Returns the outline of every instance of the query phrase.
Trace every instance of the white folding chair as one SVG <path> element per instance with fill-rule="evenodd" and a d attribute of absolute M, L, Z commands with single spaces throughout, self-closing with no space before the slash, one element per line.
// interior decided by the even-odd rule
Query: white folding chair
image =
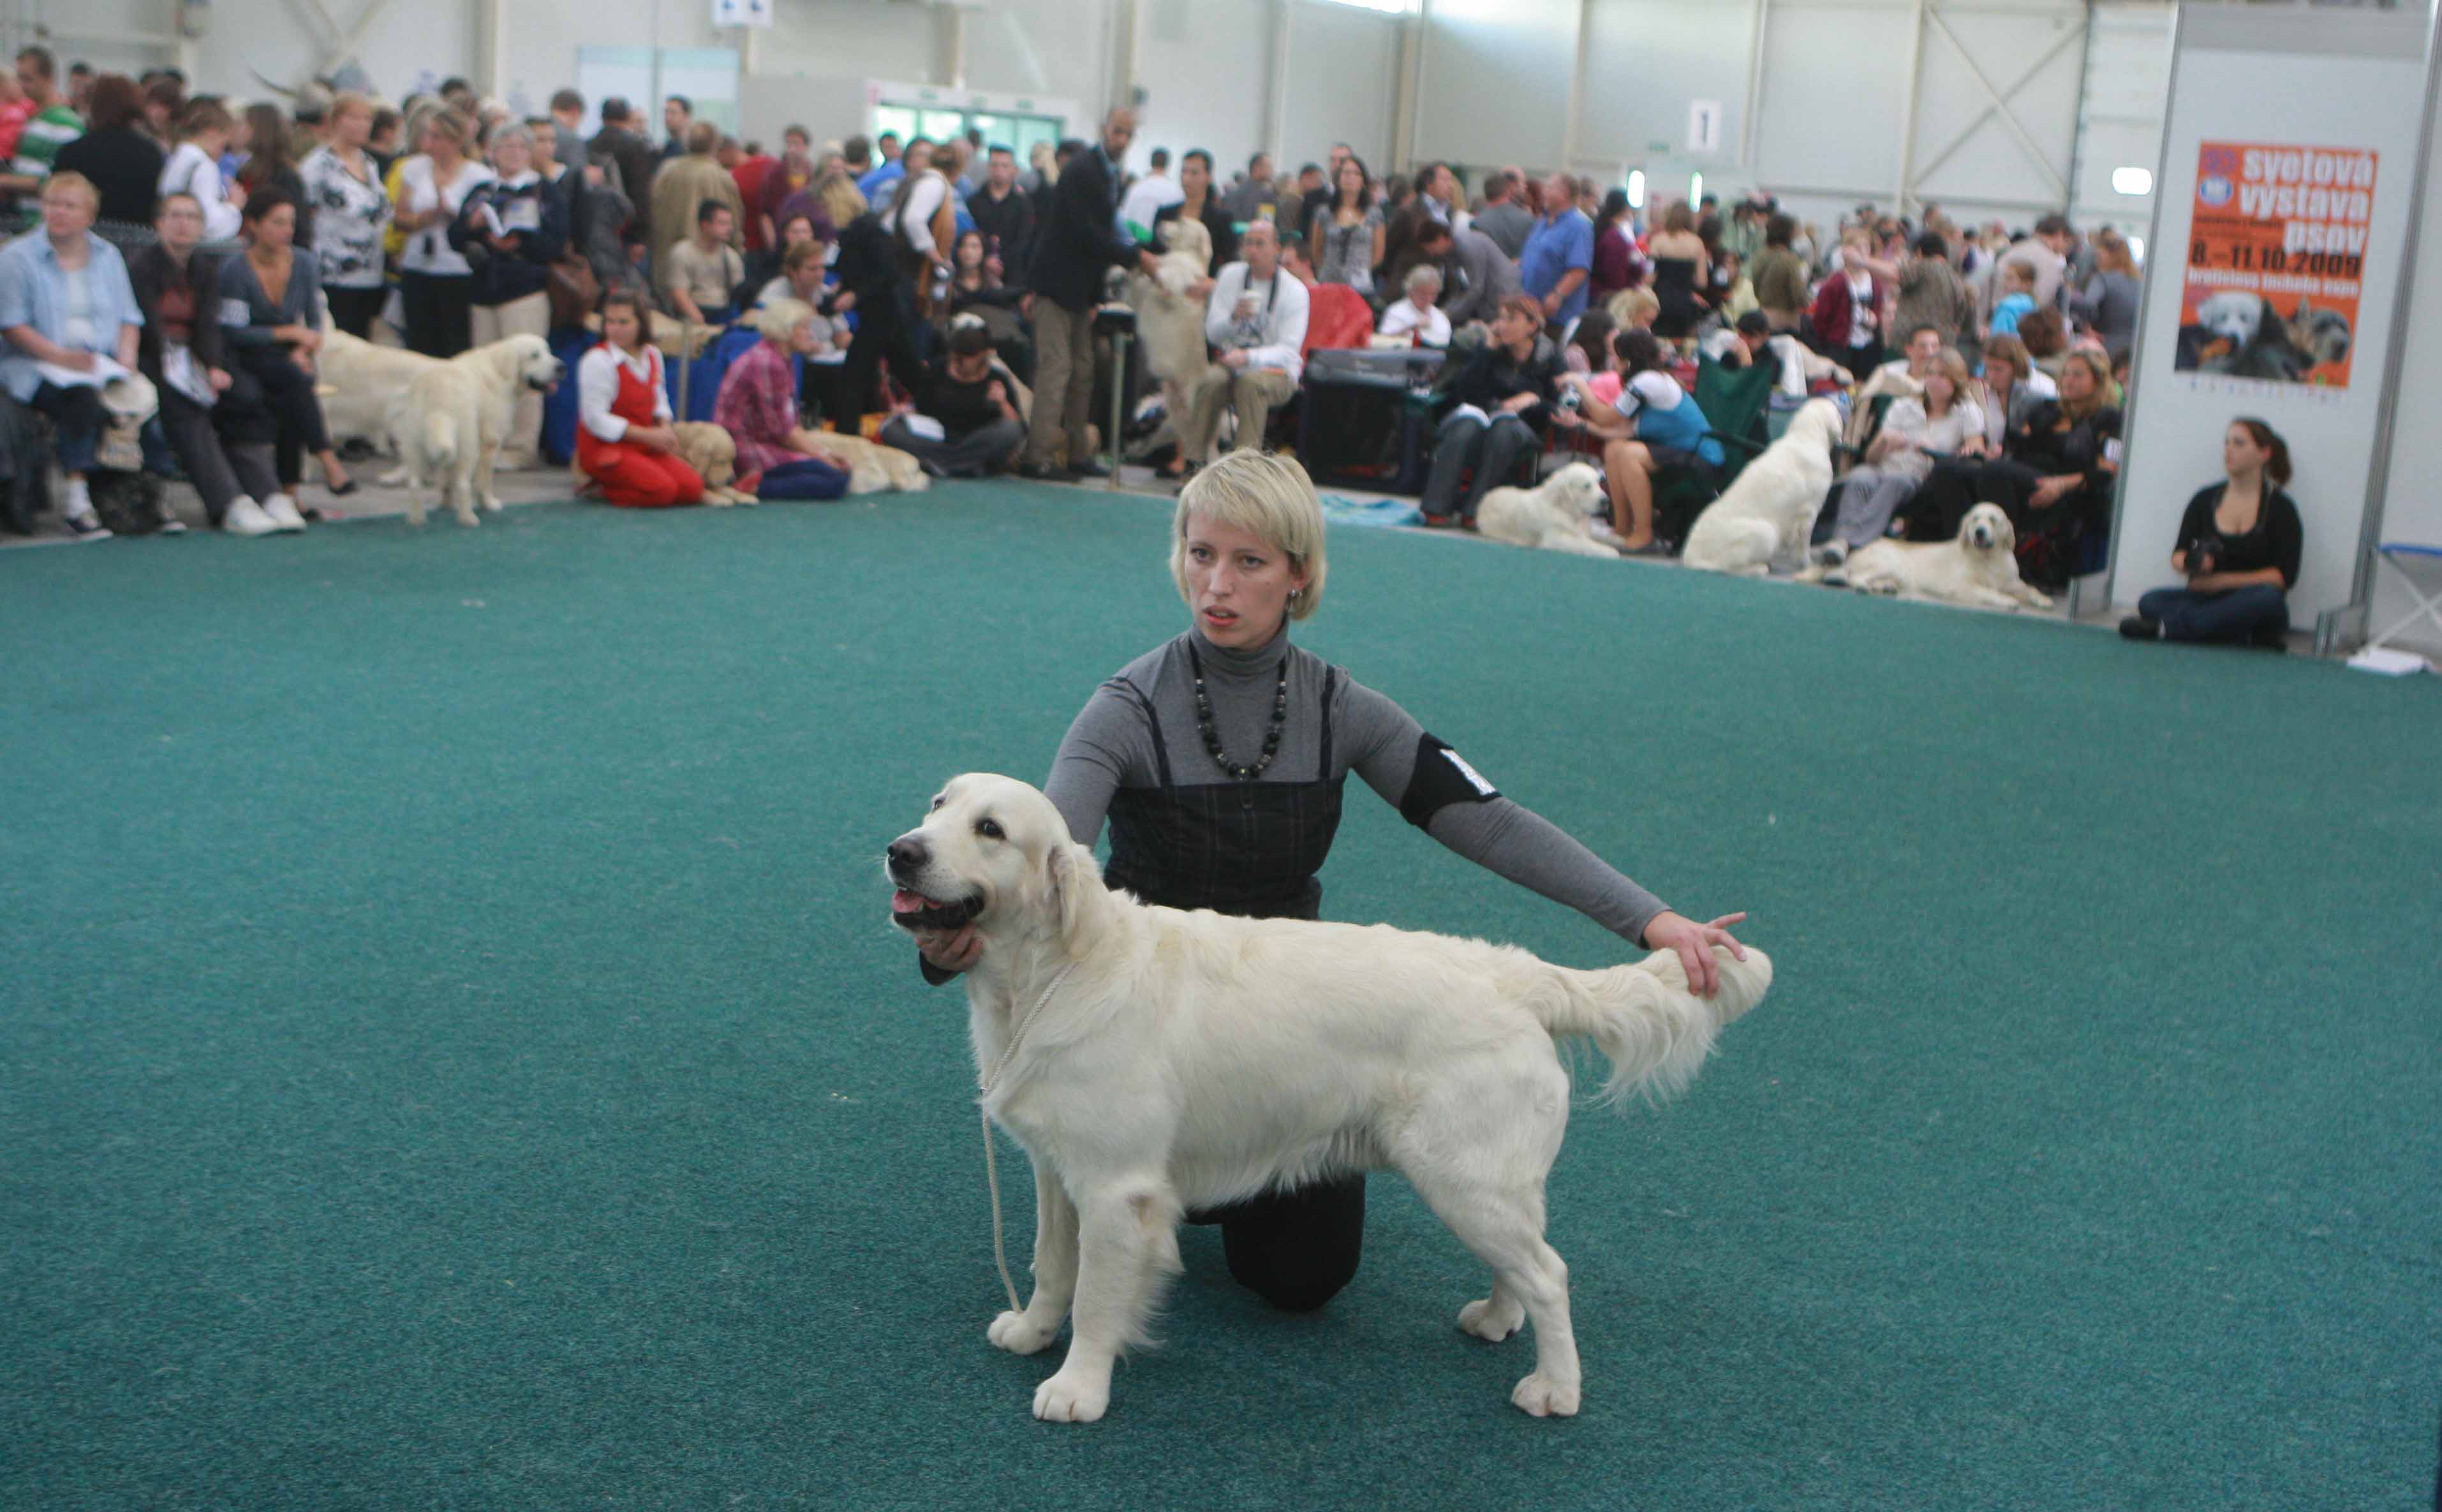
<path fill-rule="evenodd" d="M 2390 641 L 2422 621 L 2430 621 L 2438 639 L 2442 639 L 2442 546 L 2386 541 L 2377 547 L 2378 559 L 2393 571 L 2417 607 L 2366 642 L 2369 648 L 2386 648 Z M 2411 566 L 2412 561 L 2433 573 L 2433 591 L 2429 593 Z"/>

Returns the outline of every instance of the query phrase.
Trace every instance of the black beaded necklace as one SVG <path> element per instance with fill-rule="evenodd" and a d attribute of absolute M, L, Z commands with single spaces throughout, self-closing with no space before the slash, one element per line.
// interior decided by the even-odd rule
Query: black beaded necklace
<path fill-rule="evenodd" d="M 1235 781 L 1249 782 L 1265 772 L 1276 757 L 1285 725 L 1286 704 L 1287 657 L 1285 653 L 1279 665 L 1273 717 L 1259 756 L 1250 767 L 1232 762 L 1226 755 L 1214 726 L 1212 710 L 1206 689 L 1200 656 L 1191 644 L 1190 650 L 1198 728 L 1207 749 L 1221 770 Z"/>

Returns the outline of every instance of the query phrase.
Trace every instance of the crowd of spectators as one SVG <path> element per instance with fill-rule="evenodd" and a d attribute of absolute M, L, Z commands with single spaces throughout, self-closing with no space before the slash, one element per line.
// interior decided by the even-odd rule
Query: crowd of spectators
<path fill-rule="evenodd" d="M 938 472 L 1097 476 L 1096 384 L 1128 383 L 1094 326 L 1123 271 L 1154 273 L 1167 223 L 1192 219 L 1207 231 L 1206 373 L 1175 391 L 1174 477 L 1230 445 L 1260 445 L 1319 344 L 1442 349 L 1424 483 L 1427 521 L 1466 523 L 1485 488 L 1554 447 L 1599 450 L 1624 543 L 1662 551 L 1650 512 L 1658 474 L 1727 465 L 1690 393 L 1697 362 L 1773 362 L 1855 398 L 1830 519 L 1852 544 L 1887 530 L 1940 534 L 1976 501 L 2009 510 L 2038 573 L 2057 579 L 2105 516 L 2141 273 L 2127 237 L 2048 215 L 2023 232 L 1862 206 L 1825 234 L 1768 199 L 1632 202 L 1626 191 L 1551 172 L 1445 164 L 1381 177 L 1345 142 L 1292 173 L 1267 153 L 1225 177 L 1206 150 L 1154 148 L 1143 174 L 1123 172 L 1137 122 L 1116 110 L 1093 138 L 1017 153 L 980 137 L 817 140 L 792 124 L 776 155 L 728 135 L 678 96 L 660 101 L 657 133 L 634 102 L 557 91 L 545 114 L 521 118 L 456 80 L 398 105 L 311 85 L 285 108 L 191 94 L 175 70 L 61 84 L 53 54 L 27 47 L 0 113 L 0 193 L 41 219 L 0 261 L 9 403 L 47 417 L 69 530 L 97 538 L 89 444 L 116 413 L 105 371 L 139 373 L 155 391 L 153 456 L 194 483 L 213 523 L 243 532 L 301 528 L 305 461 L 325 491 L 352 489 L 314 398 L 325 331 L 444 357 L 510 336 L 590 330 L 575 460 L 615 498 L 661 503 L 689 496 L 683 480 L 658 463 L 666 407 L 644 404 L 664 353 L 690 356 L 723 327 L 761 334 L 724 372 L 719 410 L 739 419 L 740 469 L 784 486 L 826 462 L 817 428 L 887 437 Z M 506 460 L 532 461 L 543 438 L 538 399 L 521 408 Z M 21 486 L 7 519 L 30 523 Z"/>

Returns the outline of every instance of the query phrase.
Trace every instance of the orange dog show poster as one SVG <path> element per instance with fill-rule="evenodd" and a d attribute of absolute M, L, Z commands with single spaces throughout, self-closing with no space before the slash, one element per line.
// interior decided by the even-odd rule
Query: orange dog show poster
<path fill-rule="evenodd" d="M 2183 289 L 2177 371 L 2345 390 L 2349 381 L 2379 155 L 2369 150 L 2210 141 L 2202 142 Z"/>

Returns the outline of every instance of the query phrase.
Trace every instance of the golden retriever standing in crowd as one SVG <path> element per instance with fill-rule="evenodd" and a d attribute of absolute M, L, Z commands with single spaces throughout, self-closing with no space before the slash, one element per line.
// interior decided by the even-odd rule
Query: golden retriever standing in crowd
<path fill-rule="evenodd" d="M 1533 1322 L 1537 1360 L 1510 1399 L 1536 1416 L 1577 1412 L 1581 1373 L 1570 1321 L 1567 1268 L 1544 1239 L 1545 1177 L 1563 1141 L 1572 1090 L 1555 1039 L 1591 1037 L 1613 1065 L 1605 1097 L 1677 1091 L 1696 1074 L 1721 1029 L 1761 999 L 1773 975 L 1763 953 L 1716 951 L 1721 987 L 1710 999 L 1694 995 L 1675 952 L 1596 972 L 1557 968 L 1518 948 L 1374 926 L 1238 918 L 1145 905 L 1105 886 L 1090 848 L 1074 843 L 1058 810 L 1034 788 L 1004 776 L 970 773 L 946 784 L 923 822 L 886 847 L 894 920 L 907 929 L 974 926 L 983 950 L 965 978 L 984 1109 L 1030 1154 L 1039 1203 L 1032 1300 L 989 1324 L 990 1342 L 1021 1355 L 1042 1351 L 1074 1320 L 1067 1358 L 1034 1394 L 1037 1418 L 1085 1423 L 1106 1411 L 1115 1358 L 1143 1335 L 1161 1281 L 1180 1266 L 1175 1230 L 1183 1214 L 1341 1172 L 1396 1168 L 1493 1275 L 1489 1294 L 1457 1312 L 1462 1330 L 1495 1342 Z"/>

